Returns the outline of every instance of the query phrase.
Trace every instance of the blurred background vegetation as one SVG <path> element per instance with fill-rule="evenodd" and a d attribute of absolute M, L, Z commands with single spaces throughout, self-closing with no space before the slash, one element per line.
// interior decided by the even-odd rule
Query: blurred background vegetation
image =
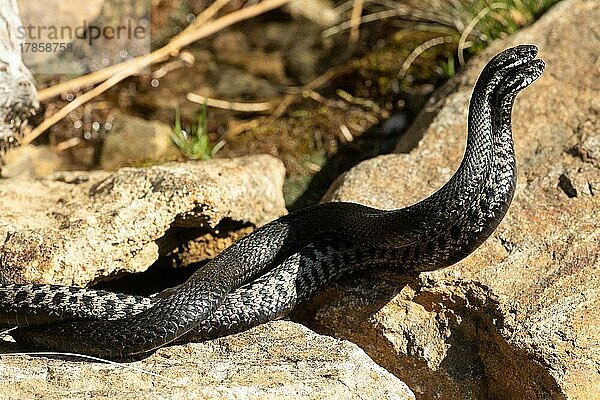
<path fill-rule="evenodd" d="M 288 206 L 292 209 L 315 203 L 338 175 L 363 159 L 392 151 L 400 135 L 423 106 L 432 92 L 459 71 L 466 61 L 489 43 L 531 23 L 557 0 L 353 0 L 349 1 L 297 0 L 286 2 L 195 40 L 193 35 L 210 24 L 267 2 L 231 0 L 206 1 L 152 0 L 149 14 L 152 37 L 152 50 L 171 49 L 166 56 L 112 83 L 98 93 L 90 92 L 99 81 L 76 87 L 64 86 L 73 76 L 45 74 L 36 75 L 42 108 L 31 124 L 33 145 L 44 146 L 60 157 L 62 169 L 114 169 L 124 165 L 142 166 L 171 160 L 202 159 L 264 153 L 276 156 L 284 162 L 287 170 L 285 195 Z M 101 19 L 119 12 L 119 0 L 104 0 L 95 19 Z M 41 124 L 61 111 L 66 116 L 40 128 Z M 63 108 L 79 100 L 83 103 L 72 110 Z M 191 43 L 182 46 L 167 47 L 183 39 Z M 215 11 L 214 15 L 205 15 L 207 9 Z M 126 149 L 124 156 L 118 155 L 120 149 Z"/>

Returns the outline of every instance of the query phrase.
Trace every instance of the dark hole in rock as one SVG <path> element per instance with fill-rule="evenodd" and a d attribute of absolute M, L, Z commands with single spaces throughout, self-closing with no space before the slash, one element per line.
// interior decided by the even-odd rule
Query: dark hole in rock
<path fill-rule="evenodd" d="M 558 186 L 569 198 L 577 197 L 577 191 L 573 184 L 567 175 L 563 174 L 562 173 L 559 177 L 559 181 Z"/>
<path fill-rule="evenodd" d="M 122 293 L 147 296 L 161 291 L 165 289 L 179 285 L 189 278 L 192 274 L 200 268 L 204 263 L 200 263 L 188 266 L 184 268 L 173 268 L 173 262 L 172 257 L 160 257 L 156 262 L 149 267 L 146 271 L 138 273 L 127 273 L 110 280 L 100 282 L 92 286 L 95 289 L 99 289 Z"/>
<path fill-rule="evenodd" d="M 156 242 L 159 248 L 159 258 L 145 271 L 137 273 L 124 273 L 93 284 L 92 288 L 122 293 L 140 295 L 150 295 L 178 285 L 184 282 L 194 273 L 225 248 L 253 230 L 253 225 L 225 218 L 213 229 L 191 228 L 179 226 L 173 226 L 160 238 Z"/>

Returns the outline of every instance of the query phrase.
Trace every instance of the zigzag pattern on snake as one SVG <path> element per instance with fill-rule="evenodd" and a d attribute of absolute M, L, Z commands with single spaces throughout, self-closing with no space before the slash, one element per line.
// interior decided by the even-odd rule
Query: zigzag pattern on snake
<path fill-rule="evenodd" d="M 351 272 L 377 265 L 394 265 L 399 272 L 432 270 L 454 264 L 475 250 L 495 229 L 507 211 L 515 189 L 516 169 L 511 128 L 511 112 L 516 95 L 541 75 L 544 69 L 544 62 L 536 58 L 537 48 L 531 45 L 521 45 L 501 52 L 485 66 L 475 86 L 469 107 L 467 146 L 461 165 L 449 181 L 431 196 L 408 207 L 394 210 L 382 210 L 347 202 L 324 203 L 303 209 L 268 223 L 227 249 L 179 286 L 149 298 L 86 289 L 47 285 L 0 285 L 0 326 L 19 326 L 12 334 L 17 341 L 29 346 L 115 358 L 147 352 L 176 340 L 195 340 L 233 333 L 282 316 L 329 282 Z"/>

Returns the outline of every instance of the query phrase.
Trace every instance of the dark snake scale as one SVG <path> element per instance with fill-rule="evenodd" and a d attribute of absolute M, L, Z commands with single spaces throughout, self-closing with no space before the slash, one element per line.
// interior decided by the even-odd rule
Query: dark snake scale
<path fill-rule="evenodd" d="M 298 304 L 331 281 L 353 272 L 379 265 L 391 266 L 400 272 L 416 272 L 436 269 L 452 265 L 474 251 L 495 229 L 507 211 L 515 189 L 516 169 L 511 128 L 511 112 L 516 95 L 540 76 L 544 69 L 544 62 L 536 58 L 537 48 L 532 45 L 521 45 L 498 53 L 484 68 L 474 88 L 469 107 L 467 147 L 461 165 L 449 181 L 431 196 L 408 207 L 394 210 L 381 210 L 353 203 L 340 202 L 324 203 L 303 209 L 268 223 L 230 247 L 199 270 L 181 285 L 152 297 L 131 296 L 102 291 L 54 285 L 0 285 L 0 327 L 18 327 L 10 333 L 17 342 L 31 348 L 65 351 L 114 358 L 144 353 L 174 341 L 198 340 L 234 333 L 283 316 Z"/>

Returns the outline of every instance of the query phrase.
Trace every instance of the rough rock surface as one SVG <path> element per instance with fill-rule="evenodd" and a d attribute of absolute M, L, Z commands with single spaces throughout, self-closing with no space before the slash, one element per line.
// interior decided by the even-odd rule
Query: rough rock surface
<path fill-rule="evenodd" d="M 373 359 L 405 381 L 419 398 L 468 399 L 591 399 L 600 395 L 600 256 L 600 39 L 600 3 L 596 1 L 570 0 L 559 3 L 530 28 L 494 44 L 469 64 L 467 70 L 435 96 L 400 145 L 400 150 L 423 137 L 410 153 L 384 156 L 363 163 L 345 175 L 329 198 L 363 203 L 382 208 L 402 207 L 425 197 L 446 182 L 460 162 L 464 148 L 468 100 L 474 83 L 485 62 L 495 53 L 519 43 L 536 43 L 547 66 L 544 76 L 517 98 L 512 118 L 518 164 L 518 184 L 512 207 L 494 235 L 475 253 L 453 267 L 412 278 L 400 278 L 388 273 L 374 273 L 320 294 L 329 301 L 316 309 L 316 327 L 359 344 Z"/>
<path fill-rule="evenodd" d="M 256 156 L 236 159 L 222 159 L 196 163 L 172 164 L 147 168 L 123 168 L 116 172 L 62 172 L 45 179 L 0 179 L 0 276 L 4 282 L 24 283 L 29 282 L 81 285 L 121 273 L 145 271 L 160 255 L 176 255 L 184 265 L 201 260 L 213 255 L 251 227 L 261 225 L 285 213 L 282 191 L 284 169 L 281 161 L 269 156 Z"/>
<path fill-rule="evenodd" d="M 277 321 L 234 336 L 211 341 L 164 348 L 142 361 L 118 365 L 77 360 L 73 361 L 5 354 L 0 356 L 0 397 L 4 399 L 40 398 L 51 399 L 67 398 L 176 399 L 318 399 L 326 398 L 345 399 L 414 399 L 414 395 L 403 382 L 371 360 L 360 348 L 349 342 L 319 335 L 297 324 L 284 321 Z"/>

